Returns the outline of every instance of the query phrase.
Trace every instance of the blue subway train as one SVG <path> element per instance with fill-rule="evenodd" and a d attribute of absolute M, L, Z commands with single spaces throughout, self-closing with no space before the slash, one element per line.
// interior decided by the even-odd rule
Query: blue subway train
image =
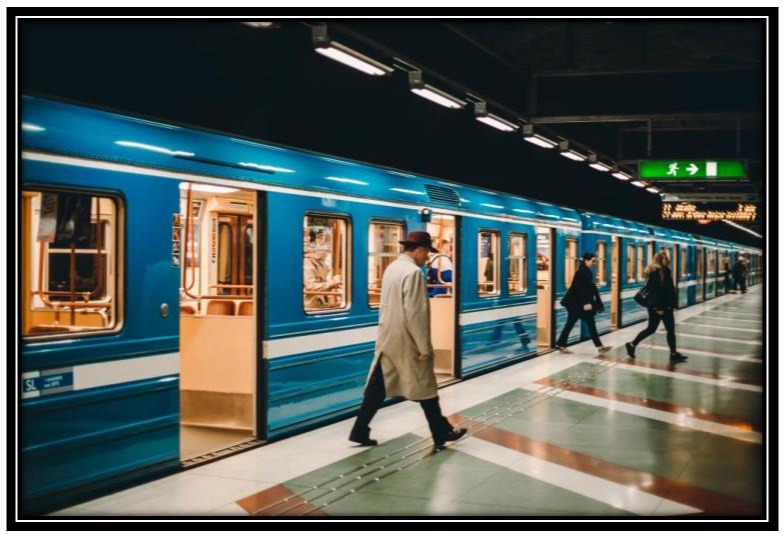
<path fill-rule="evenodd" d="M 724 293 L 724 266 L 742 254 L 750 260 L 749 285 L 762 281 L 762 251 L 744 246 L 325 155 L 33 97 L 22 98 L 19 181 L 19 434 L 20 503 L 24 512 L 42 513 L 350 416 L 357 410 L 374 348 L 382 273 L 401 251 L 398 242 L 413 230 L 429 230 L 437 250 L 425 270 L 430 294 L 436 374 L 442 386 L 550 351 L 567 317 L 560 305 L 583 251 L 597 252 L 596 281 L 607 309 L 596 320 L 601 333 L 645 320 L 647 314 L 633 300 L 655 251 L 669 250 L 681 308 Z M 571 343 L 588 338 L 588 332 L 573 330 Z"/>

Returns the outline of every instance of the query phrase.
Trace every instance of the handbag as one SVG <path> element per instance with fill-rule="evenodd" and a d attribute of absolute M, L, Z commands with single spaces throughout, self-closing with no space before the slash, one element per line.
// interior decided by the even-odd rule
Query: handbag
<path fill-rule="evenodd" d="M 651 292 L 649 286 L 649 279 L 639 290 L 634 297 L 634 301 L 640 305 L 647 308 L 652 306 L 651 301 Z"/>

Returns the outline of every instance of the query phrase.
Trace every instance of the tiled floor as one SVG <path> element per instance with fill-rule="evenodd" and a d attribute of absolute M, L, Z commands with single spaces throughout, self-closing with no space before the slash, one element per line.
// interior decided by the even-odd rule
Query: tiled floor
<path fill-rule="evenodd" d="M 602 336 L 603 342 L 616 347 L 605 356 L 597 356 L 590 340 L 572 347 L 573 355 L 554 353 L 444 388 L 440 392 L 442 408 L 452 421 L 469 427 L 469 435 L 443 451 L 430 455 L 431 443 L 421 411 L 415 403 L 405 402 L 381 410 L 372 424 L 379 446 L 371 448 L 354 447 L 347 440 L 351 419 L 64 510 L 54 515 L 110 515 L 114 516 L 175 515 L 285 516 L 422 515 L 477 516 L 727 516 L 733 518 L 759 514 L 762 510 L 764 373 L 760 286 L 743 295 L 729 295 L 676 312 L 678 348 L 689 360 L 671 365 L 663 331 L 642 342 L 633 361 L 628 359 L 622 344 L 644 327 L 642 323 Z"/>

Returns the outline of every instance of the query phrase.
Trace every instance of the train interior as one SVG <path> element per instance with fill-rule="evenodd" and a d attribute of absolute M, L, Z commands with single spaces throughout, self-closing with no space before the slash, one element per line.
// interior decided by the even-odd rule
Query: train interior
<path fill-rule="evenodd" d="M 22 196 L 22 217 L 30 224 L 23 226 L 22 255 L 24 266 L 22 273 L 22 285 L 26 291 L 22 293 L 22 330 L 24 335 L 51 335 L 113 330 L 119 328 L 117 297 L 121 295 L 118 288 L 118 270 L 121 266 L 116 256 L 118 231 L 118 202 L 113 198 L 66 191 L 23 191 Z"/>
<path fill-rule="evenodd" d="M 538 351 L 545 351 L 552 347 L 553 342 L 553 309 L 552 288 L 553 276 L 552 265 L 553 243 L 553 229 L 549 227 L 538 226 L 536 231 L 537 237 L 537 258 L 537 347 Z"/>
<path fill-rule="evenodd" d="M 180 183 L 179 237 L 181 241 L 180 334 L 180 444 L 181 460 L 185 463 L 218 453 L 257 438 L 255 411 L 256 403 L 256 302 L 254 294 L 257 269 L 256 264 L 255 192 L 224 187 L 191 183 Z"/>
<path fill-rule="evenodd" d="M 456 223 L 454 215 L 432 214 L 431 220 L 427 225 L 427 231 L 432 238 L 434 247 L 440 252 L 430 254 L 428 280 L 428 290 L 430 305 L 432 341 L 435 353 L 435 372 L 439 385 L 454 381 L 456 376 L 455 357 L 455 331 L 456 319 L 455 288 L 454 281 L 458 280 L 455 270 L 458 265 L 456 257 Z"/>

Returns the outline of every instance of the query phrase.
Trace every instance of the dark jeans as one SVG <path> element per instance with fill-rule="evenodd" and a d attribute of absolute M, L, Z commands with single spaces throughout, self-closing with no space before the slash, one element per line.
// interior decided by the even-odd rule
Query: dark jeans
<path fill-rule="evenodd" d="M 370 431 L 369 424 L 382 404 L 386 396 L 383 374 L 380 359 L 372 374 L 364 393 L 364 399 L 351 433 L 360 437 L 367 437 Z M 453 428 L 451 424 L 442 414 L 438 396 L 434 398 L 419 401 L 426 418 L 435 443 L 442 444 L 444 438 Z"/>
<path fill-rule="evenodd" d="M 746 277 L 744 276 L 736 276 L 734 279 L 735 284 L 733 290 L 737 290 L 738 285 L 740 285 L 741 292 L 745 293 L 747 291 L 746 284 Z"/>
<path fill-rule="evenodd" d="M 560 347 L 565 347 L 567 343 L 570 332 L 578 320 L 582 319 L 587 324 L 591 338 L 597 348 L 598 347 L 603 346 L 597 332 L 594 315 L 590 312 L 584 312 L 586 313 L 569 311 L 567 321 L 557 341 L 556 345 Z"/>
<path fill-rule="evenodd" d="M 673 354 L 677 352 L 676 346 L 675 323 L 672 309 L 664 309 L 664 315 L 660 316 L 653 307 L 648 309 L 649 318 L 647 327 L 636 336 L 632 343 L 636 347 L 642 340 L 655 332 L 661 320 L 663 322 L 667 333 L 667 340 L 670 350 Z"/>
<path fill-rule="evenodd" d="M 724 281 L 724 289 L 725 293 L 727 293 L 731 290 L 732 286 L 732 282 L 731 278 L 727 276 Z"/>

